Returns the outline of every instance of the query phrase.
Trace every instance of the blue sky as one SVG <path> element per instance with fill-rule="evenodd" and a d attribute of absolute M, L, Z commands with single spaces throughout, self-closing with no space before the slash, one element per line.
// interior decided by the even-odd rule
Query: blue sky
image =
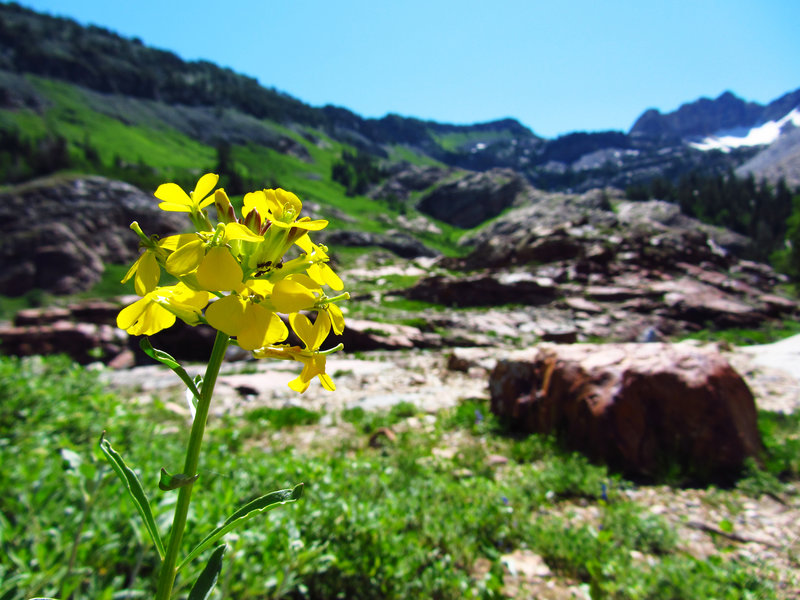
<path fill-rule="evenodd" d="M 731 90 L 744 99 L 765 103 L 800 87 L 800 2 L 795 0 L 649 0 L 645 1 L 435 0 L 231 0 L 227 2 L 200 0 L 20 0 L 20 4 L 41 11 L 105 27 L 127 37 L 138 37 L 150 46 L 171 50 L 187 60 L 204 59 L 257 78 L 264 86 L 273 87 L 312 105 L 336 104 L 369 118 L 392 113 L 451 123 L 472 123 L 512 116 L 545 138 L 572 131 L 627 130 L 647 107 L 671 112 L 683 103 Z"/>

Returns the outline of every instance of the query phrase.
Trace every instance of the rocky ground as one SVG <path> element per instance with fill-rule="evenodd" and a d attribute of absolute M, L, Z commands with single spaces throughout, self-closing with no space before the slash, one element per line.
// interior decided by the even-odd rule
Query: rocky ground
<path fill-rule="evenodd" d="M 219 380 L 213 413 L 239 413 L 261 406 L 282 407 L 297 404 L 325 414 L 318 426 L 274 433 L 273 443 L 291 443 L 301 447 L 325 445 L 342 435 L 357 435 L 350 425 L 335 417 L 344 408 L 359 406 L 367 410 L 383 409 L 400 402 L 412 402 L 430 415 L 465 398 L 488 398 L 487 375 L 502 352 L 495 348 L 464 348 L 442 351 L 380 351 L 330 357 L 328 371 L 334 375 L 338 390 L 330 394 L 314 383 L 304 396 L 298 396 L 285 386 L 299 369 L 290 363 L 262 362 L 235 362 L 226 364 Z M 655 514 L 662 515 L 675 529 L 683 550 L 700 559 L 719 554 L 743 557 L 761 566 L 779 583 L 789 599 L 800 592 L 797 558 L 800 546 L 800 490 L 779 496 L 764 495 L 756 499 L 734 491 L 721 492 L 713 487 L 705 489 L 682 489 L 664 486 L 637 486 L 619 493 Z M 800 359 L 800 335 L 773 344 L 727 349 L 723 354 L 750 385 L 760 409 L 790 413 L 800 410 L 800 373 L 795 367 Z M 588 592 L 576 583 L 557 578 L 537 555 L 519 549 L 504 558 L 508 567 L 507 590 L 518 596 L 556 599 L 588 598 Z M 180 393 L 180 385 L 172 373 L 157 365 L 116 371 L 103 368 L 102 376 L 112 388 L 134 394 L 140 402 L 149 402 L 154 395 L 169 399 L 169 407 L 188 418 L 188 410 Z M 580 501 L 565 501 L 552 510 L 577 524 L 600 522 L 600 508 Z M 456 437 L 442 439 L 441 455 L 453 454 L 461 442 Z M 416 417 L 398 427 L 432 427 L 426 417 Z M 732 523 L 732 528 L 720 529 L 722 522 Z M 514 468 L 500 463 L 498 470 Z"/>

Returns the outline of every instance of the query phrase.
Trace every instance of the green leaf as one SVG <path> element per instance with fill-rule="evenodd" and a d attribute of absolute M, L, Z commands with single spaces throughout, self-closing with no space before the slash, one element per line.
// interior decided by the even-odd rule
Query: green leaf
<path fill-rule="evenodd" d="M 191 551 L 177 567 L 177 572 L 180 570 L 224 535 L 259 513 L 267 511 L 287 503 L 295 501 L 301 497 L 303 492 L 303 484 L 301 483 L 292 488 L 275 491 L 260 497 L 241 507 L 235 512 L 221 525 L 216 528 Z"/>
<path fill-rule="evenodd" d="M 169 474 L 166 469 L 162 468 L 159 484 L 159 488 L 163 491 L 168 491 L 180 488 L 192 484 L 198 479 L 199 475 L 190 476 L 180 473 L 173 475 Z"/>
<path fill-rule="evenodd" d="M 192 379 L 181 365 L 169 354 L 161 350 L 153 349 L 148 337 L 142 337 L 140 341 L 140 347 L 148 356 L 170 368 L 180 378 L 195 397 L 199 399 L 200 394 Z"/>
<path fill-rule="evenodd" d="M 203 570 L 193 586 L 190 592 L 187 600 L 207 600 L 217 582 L 222 566 L 222 559 L 227 547 L 225 543 L 215 548 Z"/>
<path fill-rule="evenodd" d="M 123 483 L 141 516 L 162 560 L 166 554 L 164 545 L 159 535 L 148 499 L 135 472 L 127 466 L 122 458 L 112 447 L 109 441 L 105 439 L 105 431 L 100 438 L 100 448 Z"/>

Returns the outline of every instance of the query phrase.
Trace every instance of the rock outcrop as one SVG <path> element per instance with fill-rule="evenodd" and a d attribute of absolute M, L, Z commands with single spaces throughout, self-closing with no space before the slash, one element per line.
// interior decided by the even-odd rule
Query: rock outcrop
<path fill-rule="evenodd" d="M 756 422 L 756 409 L 753 396 L 746 384 L 715 348 L 681 344 L 651 343 L 647 344 L 557 345 L 544 344 L 535 349 L 519 352 L 497 364 L 490 377 L 491 408 L 494 413 L 509 420 L 513 426 L 525 432 L 551 433 L 561 437 L 569 446 L 634 476 L 651 477 L 679 469 L 684 475 L 704 480 L 734 476 L 748 457 L 758 457 L 762 446 Z"/>
<path fill-rule="evenodd" d="M 465 257 L 440 259 L 437 264 L 448 272 L 422 277 L 413 287 L 396 292 L 409 298 L 454 307 L 518 306 L 552 310 L 556 315 L 547 320 L 563 323 L 554 329 L 548 325 L 540 339 L 637 341 L 644 337 L 656 340 L 709 328 L 756 328 L 768 320 L 786 318 L 798 312 L 797 302 L 772 292 L 784 279 L 766 265 L 740 258 L 748 254 L 750 240 L 727 230 L 707 226 L 681 214 L 677 206 L 662 201 L 628 202 L 611 190 L 598 190 L 582 195 L 540 194 L 532 205 L 515 209 L 464 241 L 475 246 Z"/>
<path fill-rule="evenodd" d="M 185 222 L 176 214 L 160 211 L 156 199 L 128 184 L 96 176 L 65 177 L 56 176 L 26 183 L 0 193 L 0 295 L 19 296 L 36 287 L 57 294 L 68 294 L 86 290 L 100 279 L 104 263 L 121 264 L 132 262 L 138 254 L 138 238 L 129 228 L 131 222 L 136 219 L 146 233 L 163 235 L 178 232 Z"/>
<path fill-rule="evenodd" d="M 510 169 L 493 169 L 485 172 L 466 174 L 452 182 L 444 183 L 423 197 L 416 206 L 420 211 L 442 221 L 463 228 L 472 228 L 499 214 L 504 210 L 512 206 L 520 194 L 530 187 L 522 176 Z"/>

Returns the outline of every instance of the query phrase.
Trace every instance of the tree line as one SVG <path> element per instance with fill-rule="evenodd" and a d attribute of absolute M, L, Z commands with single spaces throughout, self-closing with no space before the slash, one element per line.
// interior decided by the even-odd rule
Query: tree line
<path fill-rule="evenodd" d="M 681 176 L 675 181 L 662 177 L 655 177 L 648 182 L 627 187 L 626 196 L 632 200 L 659 199 L 678 204 L 684 214 L 713 225 L 724 227 L 751 238 L 756 258 L 786 271 L 789 267 L 781 257 L 785 254 L 789 219 L 798 209 L 797 205 L 800 189 L 791 190 L 782 179 L 773 184 L 765 180 L 758 181 L 751 175 L 745 178 L 736 177 L 733 172 L 711 174 L 692 171 Z"/>

